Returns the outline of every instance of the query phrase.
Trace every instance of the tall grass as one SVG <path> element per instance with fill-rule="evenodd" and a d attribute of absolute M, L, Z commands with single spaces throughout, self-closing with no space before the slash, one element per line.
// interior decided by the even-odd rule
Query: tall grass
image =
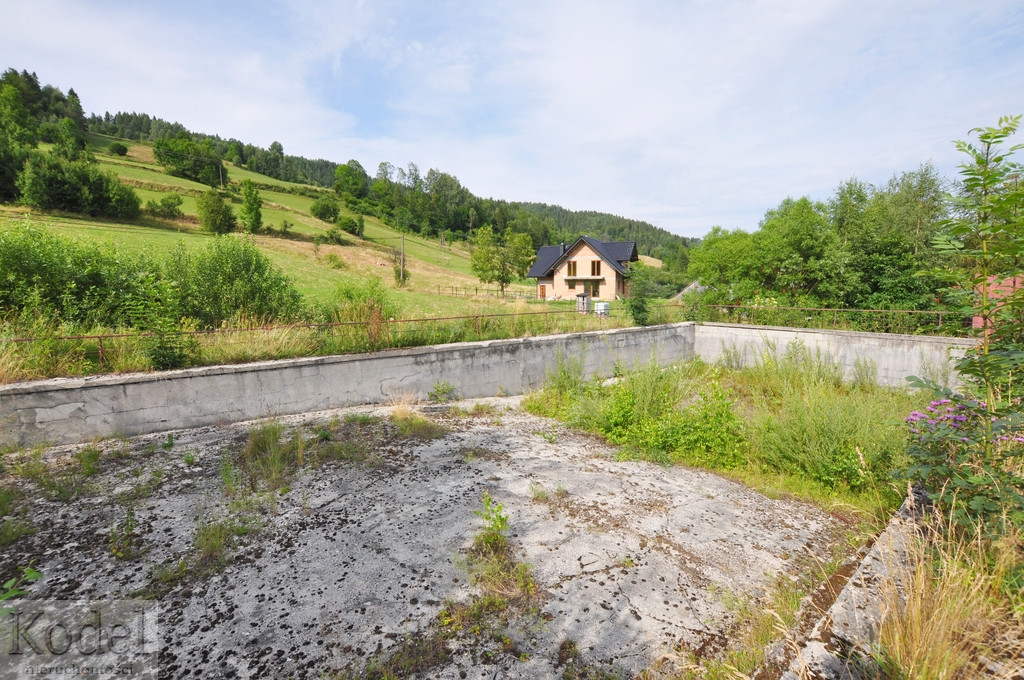
<path fill-rule="evenodd" d="M 746 395 L 749 430 L 749 459 L 766 471 L 778 471 L 804 478 L 829 490 L 847 490 L 857 493 L 866 491 L 890 493 L 889 473 L 906 464 L 907 435 L 903 417 L 920 400 L 906 391 L 880 388 L 865 370 L 859 372 L 855 383 L 843 384 L 841 368 L 823 353 L 810 351 L 799 343 L 793 343 L 781 354 L 770 346 L 753 368 L 734 370 L 729 382 Z M 902 488 L 896 494 L 890 501 L 897 502 L 902 496 Z"/>
<path fill-rule="evenodd" d="M 900 503 L 904 491 L 889 480 L 891 473 L 905 463 L 907 438 L 903 416 L 922 401 L 908 391 L 883 389 L 870 381 L 863 370 L 856 386 L 843 383 L 840 368 L 828 357 L 795 344 L 780 353 L 771 347 L 752 368 L 729 368 L 696 361 L 664 368 L 653 362 L 623 375 L 614 385 L 582 380 L 582 359 L 560 358 L 543 391 L 524 399 L 524 408 L 603 435 L 612 443 L 621 444 L 620 457 L 646 459 L 665 464 L 687 464 L 721 471 L 771 495 L 795 495 L 829 507 L 848 506 L 880 519 Z"/>
<path fill-rule="evenodd" d="M 187 365 L 198 366 L 311 356 L 320 356 L 551 333 L 579 332 L 623 325 L 607 319 L 598 320 L 573 313 L 479 316 L 445 319 L 395 319 L 371 308 L 368 317 L 353 319 L 347 310 L 324 307 L 308 311 L 308 318 L 289 326 L 270 318 L 236 314 L 224 323 L 224 328 L 208 331 L 197 331 L 184 328 L 155 336 L 135 329 L 58 323 L 45 315 L 13 315 L 0 322 L 0 384 L 24 380 L 115 372 L 155 370 L 153 340 L 181 338 L 190 344 Z M 33 339 L 25 342 L 9 342 L 16 337 Z"/>
<path fill-rule="evenodd" d="M 896 577 L 883 588 L 884 611 L 876 642 L 869 653 L 871 665 L 887 677 L 908 680 L 977 678 L 981 677 L 1004 678 L 1019 677 L 1024 670 L 1024 536 L 1018 533 L 1006 536 L 995 542 L 987 541 L 980 530 L 975 536 L 965 535 L 939 519 L 929 525 L 929 534 L 916 539 L 909 549 L 906 564 L 896 569 Z"/>

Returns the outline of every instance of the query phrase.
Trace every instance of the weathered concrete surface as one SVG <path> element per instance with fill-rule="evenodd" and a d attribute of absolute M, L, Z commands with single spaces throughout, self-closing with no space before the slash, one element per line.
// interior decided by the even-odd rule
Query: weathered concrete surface
<path fill-rule="evenodd" d="M 908 375 L 928 378 L 949 386 L 957 384 L 951 361 L 976 343 L 970 340 L 956 338 L 830 330 L 805 329 L 713 323 L 701 323 L 695 328 L 694 346 L 696 355 L 708 363 L 726 359 L 747 367 L 754 364 L 767 349 L 782 353 L 792 342 L 798 342 L 811 351 L 819 351 L 829 356 L 841 366 L 847 378 L 852 378 L 861 366 L 874 368 L 877 382 L 883 385 L 905 387 Z"/>
<path fill-rule="evenodd" d="M 614 460 L 614 449 L 599 439 L 513 409 L 516 400 L 504 398 L 476 417 L 427 414 L 452 428 L 448 435 L 426 443 L 392 438 L 376 439 L 374 462 L 325 464 L 296 476 L 287 492 L 256 504 L 266 525 L 243 538 L 223 572 L 184 578 L 158 597 L 164 647 L 160 660 L 162 677 L 322 678 L 339 669 L 361 670 L 377 651 L 385 656 L 405 639 L 430 635 L 447 601 L 466 602 L 477 593 L 460 564 L 483 522 L 474 514 L 486 489 L 510 517 L 509 535 L 518 558 L 530 564 L 540 592 L 535 611 L 511 611 L 498 626 L 512 648 L 465 628 L 450 640 L 451 658 L 414 678 L 550 678 L 563 676 L 558 650 L 572 640 L 590 670 L 572 677 L 632 677 L 663 655 L 709 657 L 728 643 L 735 617 L 726 602 L 759 598 L 778 575 L 797 576 L 801 556 L 826 562 L 838 542 L 839 520 L 809 504 L 767 498 L 713 473 Z M 203 521 L 254 511 L 241 497 L 227 498 L 219 472 L 223 458 L 241 447 L 254 422 L 173 432 L 173 445 L 164 450 L 162 435 L 101 444 L 107 451 L 85 497 L 67 504 L 39 499 L 31 510 L 39 532 L 20 539 L 0 552 L 0 579 L 31 561 L 45 576 L 30 588 L 34 598 L 116 598 L 152 586 L 154 567 L 192 559 L 195 531 Z M 133 560 L 117 560 L 110 554 L 108 536 L 125 503 L 133 503 L 143 552 Z M 349 411 L 278 419 L 286 426 L 301 424 L 306 434 Z M 163 470 L 155 489 L 116 498 L 152 479 L 155 470 Z M 45 455 L 51 466 L 76 450 L 65 446 Z M 358 411 L 387 417 L 386 406 Z"/>
<path fill-rule="evenodd" d="M 871 676 L 869 662 L 865 661 L 871 645 L 876 639 L 887 602 L 891 602 L 895 593 L 902 592 L 902 585 L 907 577 L 908 554 L 920 528 L 914 497 L 910 496 L 892 519 L 825 614 L 817 623 L 795 656 L 781 680 L 799 680 L 806 677 L 830 678 L 834 680 L 860 680 Z M 860 658 L 851 658 L 851 654 L 861 654 Z"/>
<path fill-rule="evenodd" d="M 666 364 L 693 358 L 693 323 L 434 346 L 372 353 L 208 367 L 149 374 L 112 375 L 77 379 L 58 379 L 0 386 L 0 445 L 22 447 L 40 443 L 57 444 L 74 443 L 114 435 L 128 436 L 361 404 L 381 403 L 397 397 L 425 398 L 437 381 L 448 381 L 463 397 L 484 397 L 499 394 L 522 394 L 541 385 L 559 357 L 583 357 L 586 375 L 610 375 L 615 365 L 629 366 L 654 359 Z"/>

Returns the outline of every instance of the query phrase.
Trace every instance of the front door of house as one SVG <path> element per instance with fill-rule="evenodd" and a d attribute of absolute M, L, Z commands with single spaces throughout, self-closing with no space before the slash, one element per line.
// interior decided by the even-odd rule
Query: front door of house
<path fill-rule="evenodd" d="M 539 298 L 542 299 L 546 299 L 546 285 L 544 284 L 540 284 L 539 287 Z"/>

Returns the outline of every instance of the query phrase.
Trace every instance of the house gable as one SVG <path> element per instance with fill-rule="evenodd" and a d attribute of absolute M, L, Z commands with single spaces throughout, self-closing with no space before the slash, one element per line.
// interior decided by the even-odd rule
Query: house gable
<path fill-rule="evenodd" d="M 606 262 L 620 274 L 626 275 L 627 267 L 625 263 L 639 260 L 635 242 L 603 242 L 583 235 L 572 246 L 543 246 L 538 250 L 537 257 L 527 276 L 533 278 L 545 278 L 554 276 L 555 272 L 564 262 L 578 257 L 584 244 L 590 248 L 599 258 Z"/>
<path fill-rule="evenodd" d="M 538 250 L 537 259 L 527 275 L 538 280 L 538 298 L 565 297 L 586 293 L 592 294 L 597 298 L 604 294 L 621 295 L 625 293 L 625 280 L 628 275 L 628 263 L 639 260 L 635 242 L 604 242 L 584 236 L 571 245 L 545 246 Z"/>

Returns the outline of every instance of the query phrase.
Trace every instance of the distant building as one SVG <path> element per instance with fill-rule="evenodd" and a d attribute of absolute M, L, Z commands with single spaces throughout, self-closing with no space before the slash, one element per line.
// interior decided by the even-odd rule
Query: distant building
<path fill-rule="evenodd" d="M 991 300 L 996 301 L 1018 294 L 1021 289 L 1024 288 L 1024 277 L 1013 277 L 1005 279 L 997 284 L 997 277 L 991 275 L 988 280 L 988 295 Z M 975 315 L 972 320 L 972 327 L 978 329 L 983 328 L 983 318 L 979 315 Z M 980 297 L 981 291 L 979 285 L 977 291 Z M 997 312 L 1000 305 L 997 304 L 995 311 Z"/>
<path fill-rule="evenodd" d="M 543 246 L 538 250 L 537 257 L 527 276 L 537 279 L 537 297 L 541 299 L 569 299 L 584 293 L 595 299 L 613 299 L 626 293 L 626 280 L 628 276 L 628 264 L 639 260 L 635 242 L 604 242 L 584 236 L 571 245 Z"/>

